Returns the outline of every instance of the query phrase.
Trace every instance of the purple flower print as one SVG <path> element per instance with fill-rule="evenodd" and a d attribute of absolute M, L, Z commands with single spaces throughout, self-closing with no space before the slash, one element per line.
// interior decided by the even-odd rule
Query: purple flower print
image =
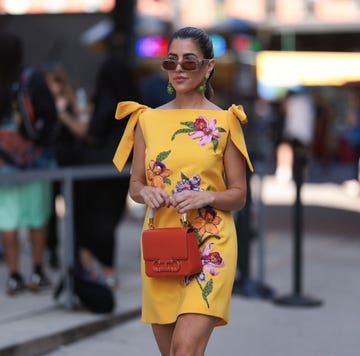
<path fill-rule="evenodd" d="M 185 190 L 203 191 L 201 190 L 204 190 L 200 188 L 200 185 L 201 179 L 199 175 L 193 175 L 190 179 L 188 178 L 183 174 L 182 175 L 182 179 L 176 183 L 175 189 L 172 192 L 173 194 L 181 192 Z"/>
<path fill-rule="evenodd" d="M 199 175 L 197 174 L 195 175 L 193 175 L 190 179 L 190 181 L 189 179 L 192 189 L 193 190 L 199 190 L 200 188 L 199 189 L 201 179 Z"/>

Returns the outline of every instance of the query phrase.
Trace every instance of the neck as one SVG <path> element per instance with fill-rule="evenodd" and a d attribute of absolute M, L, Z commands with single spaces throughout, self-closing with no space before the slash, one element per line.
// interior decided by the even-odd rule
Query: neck
<path fill-rule="evenodd" d="M 188 95 L 177 95 L 173 102 L 173 106 L 175 109 L 194 108 L 201 108 L 205 107 L 208 103 L 208 101 L 203 94 L 199 93 L 193 94 L 195 93 L 192 93 Z"/>

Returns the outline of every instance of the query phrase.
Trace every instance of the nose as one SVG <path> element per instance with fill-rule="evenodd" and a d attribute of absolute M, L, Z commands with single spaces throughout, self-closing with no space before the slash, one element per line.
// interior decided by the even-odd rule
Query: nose
<path fill-rule="evenodd" d="M 179 60 L 176 65 L 175 71 L 179 71 L 179 68 L 181 72 L 182 68 L 181 63 Z"/>

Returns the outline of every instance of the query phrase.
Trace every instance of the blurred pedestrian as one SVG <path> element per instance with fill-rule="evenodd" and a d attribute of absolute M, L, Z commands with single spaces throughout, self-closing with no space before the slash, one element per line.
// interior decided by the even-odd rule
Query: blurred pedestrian
<path fill-rule="evenodd" d="M 202 29 L 189 27 L 178 30 L 170 39 L 167 58 L 162 61 L 162 68 L 168 75 L 167 91 L 176 93 L 175 99 L 155 109 L 130 101 L 119 103 L 116 114 L 118 119 L 122 119 L 131 113 L 128 126 L 115 154 L 114 163 L 121 171 L 134 144 L 134 149 L 130 182 L 130 195 L 137 202 L 148 206 L 143 228 L 147 229 L 150 209 L 156 210 L 154 221 L 156 227 L 178 227 L 181 214 L 187 213 L 187 224 L 196 231 L 204 269 L 198 274 L 185 277 L 148 277 L 145 272 L 142 260 L 142 321 L 151 324 L 161 355 L 203 355 L 214 327 L 227 324 L 228 320 L 230 299 L 236 270 L 237 242 L 235 226 L 231 212 L 244 207 L 246 196 L 246 161 L 252 169 L 239 120 L 246 123 L 246 117 L 241 107 L 233 105 L 227 110 L 223 110 L 210 101 L 213 93 L 210 80 L 214 71 L 215 61 L 211 39 Z"/>
<path fill-rule="evenodd" d="M 86 106 L 86 117 L 81 111 L 78 105 L 76 93 L 63 66 L 59 63 L 52 63 L 44 66 L 45 77 L 50 90 L 53 95 L 56 106 L 58 116 L 58 120 L 56 130 L 56 159 L 59 167 L 66 167 L 79 165 L 81 160 L 80 154 L 82 145 L 81 138 L 84 138 L 88 124 L 88 109 Z M 56 269 L 59 267 L 60 259 L 58 255 L 58 248 L 59 240 L 57 223 L 56 202 L 61 199 L 60 182 L 53 182 L 53 189 L 54 208 L 49 224 L 48 233 L 47 248 L 49 255 L 49 263 L 52 268 Z"/>
<path fill-rule="evenodd" d="M 358 180 L 360 176 L 359 170 L 360 164 L 360 160 L 359 162 L 360 156 L 360 87 L 354 87 L 350 92 L 349 104 L 349 108 L 347 118 L 347 123 L 350 128 L 349 136 L 349 140 L 353 150 L 354 156 L 354 171 L 353 175 L 354 179 Z"/>
<path fill-rule="evenodd" d="M 116 228 L 125 212 L 129 181 L 127 177 L 110 178 L 75 181 L 74 190 L 74 220 L 76 251 L 75 258 L 80 260 L 83 267 L 94 274 L 101 272 L 110 287 L 115 288 L 117 284 L 116 263 Z M 123 133 L 126 123 L 114 120 L 114 110 L 119 100 L 129 97 L 137 100 L 138 94 L 134 73 L 132 69 L 128 67 L 122 59 L 116 55 L 109 55 L 99 69 L 97 76 L 94 95 L 90 102 L 89 120 L 87 122 L 79 119 L 79 112 L 74 119 L 74 114 L 63 113 L 60 120 L 72 134 L 80 139 L 81 143 L 77 160 L 79 165 L 110 165 L 119 137 Z"/>
<path fill-rule="evenodd" d="M 335 113 L 320 92 L 314 92 L 315 117 L 314 130 L 314 135 L 312 149 L 312 153 L 314 158 L 319 160 L 324 166 L 328 166 L 330 162 L 331 158 L 332 148 L 333 150 L 332 144 L 333 140 L 332 133 L 333 124 L 335 119 Z"/>
<path fill-rule="evenodd" d="M 35 69 L 23 67 L 23 49 L 21 39 L 10 33 L 0 32 L 0 173 L 23 171 L 27 169 L 46 168 L 54 167 L 55 161 L 53 146 L 54 135 L 53 130 L 56 119 L 56 111 L 53 99 L 42 74 Z M 6 290 L 9 295 L 13 295 L 26 289 L 26 282 L 19 270 L 19 251 L 18 232 L 20 228 L 28 228 L 32 251 L 32 273 L 30 277 L 29 286 L 34 292 L 51 285 L 43 269 L 43 258 L 46 244 L 47 232 L 47 224 L 52 211 L 51 198 L 51 182 L 36 181 L 27 183 L 12 183 L 0 185 L 0 234 L 2 238 L 6 261 L 9 272 L 6 286 Z"/>
<path fill-rule="evenodd" d="M 287 182 L 291 180 L 294 160 L 293 153 L 294 148 L 302 148 L 311 152 L 311 148 L 314 136 L 315 118 L 315 108 L 311 96 L 304 92 L 297 92 L 289 90 L 282 104 L 282 109 L 284 117 L 281 139 L 277 147 L 276 178 L 281 182 Z"/>

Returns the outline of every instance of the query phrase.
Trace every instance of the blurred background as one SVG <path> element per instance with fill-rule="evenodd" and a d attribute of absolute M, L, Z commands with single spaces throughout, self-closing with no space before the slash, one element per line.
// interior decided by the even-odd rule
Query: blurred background
<path fill-rule="evenodd" d="M 358 328 L 353 306 L 359 295 L 357 283 L 359 232 L 360 81 L 360 0 L 104 0 L 0 0 L 0 31 L 9 31 L 18 35 L 24 42 L 25 65 L 46 71 L 59 65 L 67 75 L 79 107 L 89 106 L 88 117 L 96 95 L 98 75 L 103 78 L 99 92 L 108 84 L 117 94 L 110 107 L 110 130 L 118 143 L 119 135 L 112 125 L 116 102 L 122 100 L 135 100 L 156 107 L 152 93 L 157 99 L 170 100 L 166 92 L 166 78 L 161 75 L 160 60 L 165 57 L 170 34 L 181 26 L 203 27 L 212 37 L 217 65 L 212 82 L 215 92 L 215 103 L 224 108 L 234 103 L 243 105 L 250 121 L 243 127 L 250 155 L 255 167 L 255 174 L 249 176 L 250 195 L 243 213 L 236 216 L 240 253 L 236 294 L 272 299 L 274 293 L 265 284 L 264 269 L 269 268 L 269 282 L 281 291 L 285 289 L 291 272 L 289 256 L 291 236 L 302 236 L 302 224 L 306 235 L 310 235 L 307 250 L 310 260 L 309 286 L 331 306 L 331 323 L 325 307 L 316 334 L 308 325 L 308 314 L 305 315 L 304 330 L 316 335 L 343 315 L 343 334 L 339 336 L 336 328 L 322 340 L 337 343 L 342 338 L 347 348 L 349 336 L 355 346 L 354 330 Z M 139 297 L 138 280 L 138 241 L 124 238 L 115 252 L 119 257 L 115 267 L 121 272 L 121 302 L 138 301 L 132 295 L 126 300 L 127 288 Z M 144 209 L 127 198 L 127 208 L 124 223 L 118 223 L 117 238 L 139 235 Z M 0 324 L 6 325 L 3 339 L 11 339 L 12 330 L 7 323 L 15 314 L 14 325 L 17 329 L 18 306 L 2 299 Z M 31 298 L 21 300 L 22 307 L 29 319 L 45 306 L 54 304 L 46 293 L 35 309 Z M 0 281 L 6 280 L 2 247 L 0 242 Z M 302 187 L 302 203 L 306 207 L 304 224 L 296 217 L 301 214 L 299 189 Z M 109 156 L 80 164 L 100 163 L 111 165 L 112 147 Z M 269 318 L 266 331 L 275 330 L 273 339 L 280 339 L 273 319 Z M 84 190 L 84 202 L 87 209 L 91 189 Z M 52 277 L 59 277 L 59 267 L 56 263 Z M 264 252 L 264 235 L 270 248 Z M 64 218 L 63 205 L 56 215 Z M 246 321 L 252 320 L 256 305 L 249 318 L 238 318 Z M 294 285 L 302 280 L 295 272 Z M 252 269 L 257 270 L 257 280 L 252 278 Z M 301 261 L 293 260 L 293 266 L 297 268 Z M 55 243 L 50 249 L 63 249 Z M 254 334 L 258 334 L 258 325 L 254 324 Z M 60 326 L 72 327 L 72 321 Z M 330 355 L 329 351 L 312 355 Z M 252 241 L 257 249 L 251 253 Z M 342 351 L 333 355 L 350 355 Z M 298 174 L 292 169 L 299 164 Z M 108 212 L 112 208 L 103 203 Z M 113 57 L 118 61 L 106 62 Z M 292 325 L 285 330 L 295 330 Z M 86 159 L 90 150 L 86 147 Z M 114 193 L 108 198 L 113 201 Z"/>
<path fill-rule="evenodd" d="M 136 79 L 140 88 L 143 79 L 155 72 L 159 72 L 159 59 L 166 55 L 168 36 L 173 29 L 188 25 L 198 26 L 207 30 L 213 39 L 217 60 L 217 65 L 214 81 L 216 100 L 219 105 L 226 106 L 235 102 L 245 106 L 249 116 L 261 120 L 260 127 L 268 129 L 269 143 L 276 142 L 280 114 L 277 109 L 289 89 L 305 91 L 315 95 L 327 108 L 329 113 L 314 138 L 322 143 L 313 148 L 315 157 L 327 162 L 335 160 L 350 164 L 355 159 L 348 141 L 346 120 L 350 93 L 360 79 L 360 40 L 360 2 L 355 0 L 254 0 L 250 2 L 243 0 L 146 0 L 130 1 L 100 0 L 54 1 L 28 0 L 0 0 L 0 29 L 15 32 L 25 41 L 25 65 L 40 67 L 55 63 L 63 65 L 74 88 L 83 88 L 90 98 L 94 90 L 96 71 L 109 52 L 121 52 L 137 73 Z M 251 143 L 255 152 L 258 139 Z M 269 146 L 262 154 L 270 155 Z"/>

